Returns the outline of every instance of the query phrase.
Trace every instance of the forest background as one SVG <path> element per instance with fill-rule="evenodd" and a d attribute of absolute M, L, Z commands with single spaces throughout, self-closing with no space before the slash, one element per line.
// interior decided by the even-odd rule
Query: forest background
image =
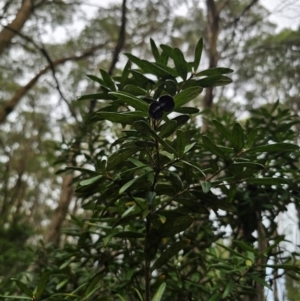
<path fill-rule="evenodd" d="M 85 214 L 80 205 L 80 200 L 71 183 L 76 182 L 76 172 L 58 173 L 68 165 L 81 165 L 84 155 L 80 153 L 82 113 L 93 112 L 100 104 L 95 101 L 77 101 L 79 96 L 97 91 L 97 83 L 90 81 L 86 74 L 99 75 L 99 68 L 116 75 L 126 65 L 126 58 L 122 53 L 129 52 L 146 59 L 150 57 L 150 37 L 158 44 L 167 44 L 181 49 L 188 58 L 193 56 L 195 45 L 201 36 L 204 40 L 204 51 L 200 67 L 204 69 L 222 66 L 233 69 L 232 83 L 226 87 L 208 88 L 197 100 L 197 106 L 204 111 L 232 113 L 241 123 L 250 118 L 252 109 L 271 105 L 277 101 L 291 110 L 291 114 L 299 115 L 300 105 L 299 89 L 300 71 L 300 30 L 299 23 L 300 1 L 282 1 L 270 11 L 265 1 L 252 0 L 162 1 L 149 0 L 141 1 L 106 2 L 98 1 L 2 0 L 0 4 L 1 9 L 0 54 L 0 146 L 0 253 L 0 284 L 4 287 L 9 287 L 11 277 L 30 269 L 32 261 L 41 260 L 41 250 L 49 245 L 60 247 L 71 241 L 64 229 L 70 226 L 71 215 L 79 218 Z M 277 216 L 278 232 L 287 234 L 291 242 L 286 248 L 296 252 L 299 241 L 299 209 L 292 201 L 286 213 Z M 286 299 L 289 290 L 300 287 L 286 279 L 274 286 L 276 300 L 298 300 L 294 292 Z M 113 141 L 120 133 L 120 128 L 103 128 L 103 140 Z M 279 13 L 289 19 L 289 23 L 273 17 Z M 299 134 L 299 128 L 295 124 L 295 131 Z M 0 291 L 3 295 L 7 288 Z M 284 24 L 292 24 L 287 28 Z"/>

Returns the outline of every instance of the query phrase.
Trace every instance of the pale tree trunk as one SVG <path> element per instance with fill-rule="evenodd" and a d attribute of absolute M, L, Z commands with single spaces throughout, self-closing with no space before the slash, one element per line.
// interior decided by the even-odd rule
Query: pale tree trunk
<path fill-rule="evenodd" d="M 262 217 L 260 212 L 256 212 L 257 217 L 258 227 L 257 226 L 258 238 L 258 253 L 262 253 L 267 249 L 268 245 L 268 239 L 265 228 L 262 222 Z M 250 301 L 265 301 L 264 289 L 263 285 L 257 282 L 255 282 L 255 288 L 254 286 L 255 291 L 255 295 L 253 299 Z M 267 260 L 269 260 L 265 257 L 260 257 L 257 262 L 259 266 L 262 266 L 261 268 L 261 273 L 260 277 L 264 279 L 265 275 L 265 269 L 266 268 L 262 267 L 267 264 Z"/>
<path fill-rule="evenodd" d="M 22 4 L 13 21 L 6 26 L 0 33 L 0 55 L 4 52 L 11 42 L 11 41 L 16 34 L 18 32 L 19 32 L 29 18 L 32 12 L 33 6 L 33 0 L 22 0 Z"/>
<path fill-rule="evenodd" d="M 60 241 L 61 233 L 61 228 L 64 221 L 68 212 L 69 205 L 72 199 L 73 193 L 72 183 L 73 181 L 73 175 L 71 172 L 70 174 L 66 174 L 63 178 L 63 180 L 59 202 L 59 204 L 54 214 L 51 222 L 48 228 L 49 229 L 46 234 L 45 237 L 45 242 L 47 243 L 51 243 L 56 246 L 58 246 Z"/>
<path fill-rule="evenodd" d="M 214 68 L 217 66 L 218 60 L 217 42 L 218 38 L 219 30 L 219 18 L 220 8 L 223 8 L 223 6 L 218 9 L 216 5 L 214 0 L 206 0 L 207 12 L 207 38 L 209 53 L 209 68 Z M 213 103 L 213 89 L 211 86 L 210 88 L 206 88 L 204 99 L 204 107 L 207 108 L 211 108 Z"/>

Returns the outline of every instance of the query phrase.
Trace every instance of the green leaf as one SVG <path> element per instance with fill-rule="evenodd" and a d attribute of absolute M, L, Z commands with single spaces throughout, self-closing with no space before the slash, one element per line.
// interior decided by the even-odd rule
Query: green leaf
<path fill-rule="evenodd" d="M 169 218 L 167 218 L 167 221 L 159 228 L 159 232 L 162 238 L 163 237 L 168 237 L 176 234 L 185 230 L 194 222 L 194 218 L 192 216 L 188 215 L 184 216 L 182 216 L 174 218 L 175 217 Z"/>
<path fill-rule="evenodd" d="M 201 60 L 201 59 L 203 47 L 203 38 L 200 38 L 199 41 L 198 40 L 195 50 L 194 61 L 193 65 L 195 73 L 198 68 Z"/>
<path fill-rule="evenodd" d="M 173 120 L 169 120 L 163 125 L 162 126 L 160 130 L 159 135 L 161 138 L 165 138 L 168 137 L 176 131 L 177 127 L 177 122 Z"/>
<path fill-rule="evenodd" d="M 275 152 L 290 152 L 294 151 L 299 150 L 299 146 L 295 144 L 287 143 L 273 143 L 275 144 L 271 144 L 254 147 L 249 149 L 244 152 L 247 153 L 255 153 L 266 152 L 270 153 Z"/>
<path fill-rule="evenodd" d="M 148 112 L 149 106 L 147 103 L 136 97 L 128 93 L 124 92 L 110 92 L 109 95 L 111 95 L 115 96 L 123 101 L 127 104 L 135 108 L 136 110 L 144 112 Z"/>
<path fill-rule="evenodd" d="M 179 113 L 186 114 L 195 114 L 199 113 L 200 110 L 198 108 L 190 107 L 180 107 L 182 108 L 178 108 L 175 110 L 174 111 Z"/>
<path fill-rule="evenodd" d="M 182 130 L 178 130 L 176 133 L 177 137 L 176 141 L 177 149 L 179 156 L 180 157 L 185 153 L 186 141 L 185 131 L 184 133 Z"/>
<path fill-rule="evenodd" d="M 159 287 L 152 299 L 152 301 L 161 301 L 161 299 L 165 290 L 166 286 L 166 283 L 162 283 Z"/>
<path fill-rule="evenodd" d="M 121 83 L 124 85 L 125 85 L 128 79 L 130 72 L 131 66 L 131 62 L 132 61 L 128 60 L 123 70 L 121 79 Z"/>
<path fill-rule="evenodd" d="M 178 156 L 177 152 L 174 150 L 168 142 L 163 139 L 158 135 L 151 129 L 150 130 L 150 135 L 160 143 L 165 149 L 167 151 L 170 153 L 175 155 Z"/>
<path fill-rule="evenodd" d="M 89 100 L 93 99 L 98 100 L 111 100 L 114 98 L 110 96 L 106 93 L 100 92 L 101 93 L 87 94 L 82 96 L 77 99 L 78 101 L 85 100 Z"/>
<path fill-rule="evenodd" d="M 143 96 L 147 95 L 147 91 L 138 86 L 130 84 L 129 84 L 125 86 L 123 90 L 128 93 L 132 95 L 138 95 Z"/>
<path fill-rule="evenodd" d="M 139 121 L 135 122 L 134 121 L 133 127 L 140 133 L 147 136 L 150 135 L 152 129 L 151 129 L 149 124 L 144 120 Z"/>
<path fill-rule="evenodd" d="M 105 84 L 104 80 L 101 79 L 93 75 L 87 74 L 86 76 L 92 80 L 99 83 L 101 86 L 105 86 Z"/>
<path fill-rule="evenodd" d="M 15 281 L 15 282 L 19 288 L 20 288 L 23 293 L 32 298 L 33 296 L 33 292 L 28 288 L 26 284 L 25 284 L 19 280 L 14 278 L 10 279 L 14 281 Z"/>
<path fill-rule="evenodd" d="M 150 37 L 150 42 L 152 53 L 156 62 L 158 62 L 160 57 L 160 55 L 157 47 L 153 39 L 151 38 Z"/>
<path fill-rule="evenodd" d="M 113 122 L 124 124 L 132 124 L 137 121 L 145 119 L 143 117 L 138 115 L 139 114 L 133 114 L 138 111 L 136 111 L 134 112 L 117 113 L 111 112 L 100 112 L 96 113 L 96 115 L 98 118 L 98 120 L 107 120 Z"/>
<path fill-rule="evenodd" d="M 119 193 L 120 194 L 122 194 L 124 192 L 133 184 L 138 180 L 140 179 L 149 173 L 153 171 L 148 171 L 150 172 L 145 172 L 145 173 L 141 175 L 136 177 L 125 184 L 120 188 Z"/>
<path fill-rule="evenodd" d="M 186 80 L 187 76 L 187 64 L 185 60 L 184 56 L 180 49 L 176 48 L 175 48 L 173 52 L 173 54 L 172 58 L 174 62 L 175 66 L 176 69 L 180 77 L 184 80 Z"/>
<path fill-rule="evenodd" d="M 221 299 L 221 294 L 220 293 L 216 293 L 210 297 L 207 301 L 220 301 Z"/>
<path fill-rule="evenodd" d="M 127 300 L 122 296 L 119 294 L 117 294 L 115 295 L 121 299 L 121 301 L 129 301 Z"/>
<path fill-rule="evenodd" d="M 152 141 L 136 141 L 135 144 L 136 145 L 140 147 L 144 147 L 146 148 L 151 147 L 155 147 L 156 144 Z"/>
<path fill-rule="evenodd" d="M 230 279 L 226 286 L 222 295 L 222 298 L 227 298 L 225 297 L 229 296 L 232 291 L 232 290 L 234 287 L 235 283 Z"/>
<path fill-rule="evenodd" d="M 247 136 L 247 139 L 245 145 L 246 148 L 250 148 L 254 143 L 259 130 L 259 128 L 253 128 Z"/>
<path fill-rule="evenodd" d="M 203 145 L 204 149 L 208 150 L 212 153 L 218 156 L 218 157 L 225 158 L 227 157 L 223 151 L 216 145 L 206 136 L 202 136 Z"/>
<path fill-rule="evenodd" d="M 34 296 L 36 300 L 40 299 L 41 296 L 44 291 L 46 284 L 49 278 L 50 274 L 49 270 L 44 270 L 46 271 L 43 271 L 42 275 L 34 292 Z"/>
<path fill-rule="evenodd" d="M 147 204 L 152 206 L 156 196 L 156 192 L 154 191 L 147 191 L 146 194 L 145 198 L 147 203 Z"/>
<path fill-rule="evenodd" d="M 128 215 L 124 217 L 123 217 L 115 222 L 112 226 L 112 230 L 113 229 L 118 226 L 121 225 L 123 225 L 129 222 L 129 221 L 133 221 L 134 220 L 141 215 L 140 213 L 136 213 L 134 214 Z"/>
<path fill-rule="evenodd" d="M 200 172 L 200 174 L 204 177 L 206 176 L 204 172 L 199 168 L 201 167 L 198 167 L 196 163 L 190 164 L 192 163 L 182 160 L 181 161 L 181 162 L 188 166 L 193 168 Z"/>
<path fill-rule="evenodd" d="M 139 148 L 135 148 L 133 149 L 128 149 L 122 152 L 117 152 L 111 155 L 108 159 L 107 165 L 107 169 L 108 171 L 112 170 L 120 164 L 124 164 L 124 162 L 126 159 L 134 154 L 139 151 Z"/>
<path fill-rule="evenodd" d="M 101 179 L 104 178 L 102 175 L 99 175 L 94 177 L 81 181 L 80 184 L 79 182 L 80 186 L 85 186 L 93 184 L 97 182 Z"/>
<path fill-rule="evenodd" d="M 279 178 L 266 177 L 262 178 L 249 178 L 245 181 L 248 183 L 258 185 L 272 185 L 287 184 L 289 183 L 288 180 L 287 180 L 283 178 Z"/>
<path fill-rule="evenodd" d="M 191 87 L 186 89 L 174 96 L 175 107 L 174 109 L 175 111 L 178 107 L 179 108 L 190 101 L 194 99 L 201 93 L 203 89 L 200 87 Z"/>
<path fill-rule="evenodd" d="M 208 193 L 209 192 L 211 187 L 211 183 L 206 181 L 200 181 L 200 183 L 204 193 Z"/>
<path fill-rule="evenodd" d="M 144 234 L 138 232 L 130 231 L 125 231 L 123 232 L 119 232 L 114 235 L 115 237 L 122 238 L 144 238 Z"/>
<path fill-rule="evenodd" d="M 234 244 L 236 245 L 240 248 L 246 251 L 247 251 L 251 252 L 255 254 L 258 252 L 255 249 L 248 244 L 245 243 L 245 242 L 238 240 L 233 240 Z"/>
<path fill-rule="evenodd" d="M 170 95 L 174 96 L 176 94 L 177 90 L 177 83 L 176 81 L 171 79 L 168 79 L 165 81 L 164 88 Z"/>
<path fill-rule="evenodd" d="M 99 286 L 100 280 L 101 280 L 103 276 L 102 277 L 101 273 L 97 273 L 99 274 L 94 275 L 92 279 L 89 282 L 88 288 L 87 286 L 84 296 L 85 294 L 85 299 L 87 299 L 95 292 L 95 286 L 96 288 L 96 289 L 98 288 L 97 285 Z"/>
<path fill-rule="evenodd" d="M 135 291 L 137 294 L 140 300 L 140 301 L 144 301 L 142 296 L 140 292 L 134 287 L 130 287 L 134 290 L 135 290 Z"/>
<path fill-rule="evenodd" d="M 152 271 L 153 270 L 160 268 L 163 264 L 167 264 L 170 258 L 178 254 L 179 252 L 190 244 L 190 240 L 188 239 L 186 239 L 181 241 L 173 243 L 169 248 L 164 251 L 161 255 L 155 262 L 152 267 Z"/>
<path fill-rule="evenodd" d="M 146 60 L 142 60 L 135 56 L 131 54 L 127 53 L 125 53 L 126 56 L 141 69 L 145 72 L 148 73 L 156 75 L 156 76 L 164 78 L 170 76 L 171 74 L 164 69 L 159 67 L 159 66 Z"/>
<path fill-rule="evenodd" d="M 248 273 L 248 276 L 254 280 L 255 281 L 270 289 L 271 291 L 272 289 L 272 287 L 263 279 L 254 274 L 250 273 Z"/>
<path fill-rule="evenodd" d="M 228 74 L 234 72 L 234 70 L 227 68 L 218 67 L 216 68 L 211 68 L 200 72 L 194 75 L 197 77 L 204 76 L 210 76 L 217 75 Z"/>
<path fill-rule="evenodd" d="M 105 71 L 101 69 L 100 68 L 100 72 L 103 79 L 105 83 L 105 87 L 106 85 L 110 90 L 115 91 L 116 89 L 115 83 L 114 82 L 111 78 L 109 74 Z"/>
<path fill-rule="evenodd" d="M 232 140 L 232 145 L 236 153 L 238 153 L 243 149 L 244 145 L 244 133 L 242 128 L 239 123 L 235 123 L 233 129 L 232 133 L 232 137 L 231 142 Z"/>
<path fill-rule="evenodd" d="M 222 136 L 223 135 L 227 140 L 231 141 L 232 137 L 232 135 L 231 131 L 226 128 L 223 124 L 216 120 L 213 120 L 213 122 L 216 128 Z"/>
<path fill-rule="evenodd" d="M 197 80 L 198 85 L 204 88 L 209 87 L 223 86 L 228 84 L 232 82 L 233 81 L 229 78 L 225 76 L 219 75 L 212 75 L 200 80 Z"/>

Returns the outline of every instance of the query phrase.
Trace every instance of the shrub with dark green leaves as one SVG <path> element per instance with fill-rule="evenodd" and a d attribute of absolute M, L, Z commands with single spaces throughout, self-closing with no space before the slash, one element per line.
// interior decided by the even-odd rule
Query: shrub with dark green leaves
<path fill-rule="evenodd" d="M 299 175 L 296 162 L 299 157 L 299 147 L 294 144 L 295 136 L 293 129 L 295 118 L 277 102 L 270 110 L 263 108 L 251 112 L 251 117 L 240 124 L 235 122 L 232 114 L 200 113 L 197 105 L 202 88 L 225 85 L 232 81 L 226 75 L 233 71 L 227 68 L 217 68 L 198 71 L 202 50 L 202 38 L 196 46 L 194 60 L 189 63 L 179 49 L 160 44 L 160 51 L 152 39 L 151 46 L 154 57 L 154 63 L 126 53 L 129 60 L 121 75 L 113 77 L 101 69 L 101 78 L 90 75 L 91 79 L 100 85 L 100 93 L 82 96 L 79 101 L 99 99 L 99 110 L 85 117 L 86 145 L 81 151 L 85 158 L 79 167 L 70 167 L 66 170 L 77 170 L 81 173 L 77 180 L 77 194 L 82 198 L 82 207 L 87 213 L 85 220 L 72 215 L 74 226 L 65 230 L 65 234 L 74 237 L 74 242 L 51 254 L 48 264 L 35 290 L 18 280 L 19 287 L 34 300 L 138 300 L 142 301 L 177 300 L 254 300 L 258 292 L 269 286 L 266 269 L 299 272 L 298 268 L 284 262 L 272 266 L 268 260 L 280 257 L 279 243 L 285 239 L 276 232 L 274 218 L 292 202 L 298 203 L 296 192 Z M 101 137 L 113 133 L 97 131 L 97 125 L 107 122 L 112 123 L 116 134 L 114 142 L 103 147 Z M 201 116 L 206 128 L 203 134 L 199 125 Z M 271 222 L 268 227 L 261 222 L 264 215 Z"/>

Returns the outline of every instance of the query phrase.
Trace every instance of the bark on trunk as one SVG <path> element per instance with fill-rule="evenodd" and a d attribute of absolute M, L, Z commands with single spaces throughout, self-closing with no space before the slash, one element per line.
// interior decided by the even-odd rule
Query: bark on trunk
<path fill-rule="evenodd" d="M 22 0 L 22 4 L 13 21 L 4 28 L 0 33 L 0 55 L 4 52 L 11 42 L 11 41 L 16 34 L 16 32 L 20 31 L 24 25 L 25 23 L 29 18 L 32 12 L 33 5 L 33 1 L 31 0 Z"/>
<path fill-rule="evenodd" d="M 217 43 L 219 31 L 219 16 L 220 10 L 217 9 L 216 5 L 214 0 L 206 0 L 207 12 L 207 36 L 209 52 L 209 68 L 215 68 L 217 65 L 218 60 Z M 212 107 L 213 101 L 213 88 L 206 88 L 204 99 L 204 108 L 208 108 Z"/>
<path fill-rule="evenodd" d="M 48 229 L 49 229 L 45 236 L 45 242 L 47 243 L 51 243 L 56 246 L 60 245 L 59 244 L 61 235 L 60 230 L 68 212 L 69 205 L 71 201 L 73 194 L 72 182 L 73 180 L 73 174 L 66 174 L 63 179 L 63 183 L 62 184 L 60 197 L 59 204 L 53 216 L 53 218 L 50 225 Z"/>

